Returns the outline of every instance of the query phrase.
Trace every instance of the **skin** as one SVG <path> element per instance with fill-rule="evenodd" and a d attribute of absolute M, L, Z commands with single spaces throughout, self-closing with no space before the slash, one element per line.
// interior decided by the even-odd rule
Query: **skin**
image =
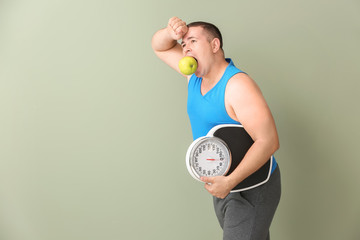
<path fill-rule="evenodd" d="M 221 198 L 225 198 L 235 186 L 264 165 L 271 156 L 279 147 L 278 135 L 273 117 L 269 108 L 259 88 L 253 79 L 248 75 L 244 73 L 238 73 L 231 78 L 228 83 L 225 92 L 225 105 L 228 115 L 234 120 L 240 122 L 255 142 L 247 153 L 242 161 L 236 169 L 228 176 L 206 177 L 202 177 L 206 190 L 215 197 Z M 185 56 L 191 56 L 196 58 L 198 62 L 198 68 L 195 75 L 202 78 L 201 93 L 204 95 L 216 85 L 223 75 L 228 64 L 225 59 L 223 50 L 220 47 L 220 39 L 211 37 L 202 27 L 192 27 L 188 28 L 185 22 L 177 17 L 169 19 L 167 27 L 159 30 L 154 35 L 152 39 L 152 47 L 157 56 L 167 64 L 181 74 L 178 68 L 178 63 L 181 58 Z M 185 76 L 189 82 L 190 77 Z M 181 39 L 181 45 L 177 42 Z"/>

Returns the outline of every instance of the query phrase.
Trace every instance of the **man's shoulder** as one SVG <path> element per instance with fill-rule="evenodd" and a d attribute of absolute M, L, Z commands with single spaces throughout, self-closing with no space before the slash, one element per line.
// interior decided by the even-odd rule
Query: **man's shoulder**
<path fill-rule="evenodd" d="M 238 73 L 233 76 L 233 77 L 229 79 L 226 89 L 226 95 L 232 99 L 235 98 L 235 99 L 242 98 L 259 91 L 259 89 L 255 81 L 247 74 L 242 72 L 243 73 Z"/>
<path fill-rule="evenodd" d="M 244 87 L 249 84 L 253 84 L 255 83 L 253 79 L 247 74 L 243 72 L 238 72 L 240 73 L 237 73 L 230 78 L 228 82 L 228 87 Z"/>

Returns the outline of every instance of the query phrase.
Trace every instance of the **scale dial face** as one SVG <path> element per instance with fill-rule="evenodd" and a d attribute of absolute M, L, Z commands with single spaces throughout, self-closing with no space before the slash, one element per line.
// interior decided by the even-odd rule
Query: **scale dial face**
<path fill-rule="evenodd" d="M 225 142 L 219 138 L 215 137 L 205 137 L 197 142 L 194 146 L 191 147 L 190 152 L 188 158 L 188 164 L 189 162 L 191 172 L 190 173 L 195 179 L 199 180 L 203 176 L 207 177 L 222 176 L 226 174 L 230 168 L 231 164 L 231 154 L 229 149 Z"/>

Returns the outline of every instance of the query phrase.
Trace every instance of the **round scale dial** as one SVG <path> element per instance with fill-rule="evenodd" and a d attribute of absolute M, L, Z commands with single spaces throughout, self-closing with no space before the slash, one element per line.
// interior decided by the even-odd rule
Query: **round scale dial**
<path fill-rule="evenodd" d="M 224 141 L 219 138 L 215 137 L 203 137 L 197 141 L 189 148 L 187 156 L 188 169 L 191 174 L 195 179 L 199 180 L 203 176 L 210 177 L 217 176 L 221 176 L 225 175 L 228 171 L 231 165 L 231 156 L 230 151 L 228 147 Z"/>

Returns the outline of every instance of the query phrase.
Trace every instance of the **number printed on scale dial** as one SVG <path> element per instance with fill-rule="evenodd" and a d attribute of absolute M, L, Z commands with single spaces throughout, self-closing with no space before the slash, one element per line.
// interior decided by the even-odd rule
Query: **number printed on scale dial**
<path fill-rule="evenodd" d="M 217 176 L 226 174 L 230 163 L 230 155 L 226 145 L 217 139 L 215 138 L 209 138 L 199 143 L 199 144 L 195 149 L 193 153 L 193 167 L 196 173 L 200 176 Z"/>

